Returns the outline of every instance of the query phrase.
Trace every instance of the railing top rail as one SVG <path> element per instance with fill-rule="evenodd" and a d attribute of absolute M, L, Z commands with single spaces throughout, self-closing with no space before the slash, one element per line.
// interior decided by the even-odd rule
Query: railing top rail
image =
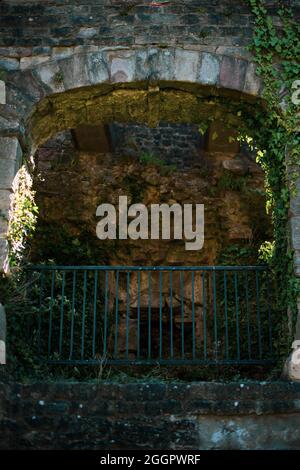
<path fill-rule="evenodd" d="M 96 271 L 94 270 L 105 271 L 171 271 L 227 271 L 265 271 L 269 269 L 269 265 L 259 265 L 247 266 L 249 265 L 233 266 L 228 265 L 226 266 L 114 266 L 110 265 L 104 266 L 93 265 L 83 266 L 79 265 L 77 266 L 55 265 L 31 265 L 26 268 L 29 270 L 72 270 L 70 271 L 79 270 L 87 271 L 89 270 Z"/>

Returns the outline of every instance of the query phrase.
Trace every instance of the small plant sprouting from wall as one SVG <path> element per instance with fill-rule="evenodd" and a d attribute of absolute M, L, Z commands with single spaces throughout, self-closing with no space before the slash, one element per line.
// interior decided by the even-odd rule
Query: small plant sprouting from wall
<path fill-rule="evenodd" d="M 62 73 L 63 72 L 58 72 L 54 75 L 53 80 L 54 85 L 59 86 L 63 84 L 64 77 Z"/>
<path fill-rule="evenodd" d="M 148 166 L 154 166 L 158 168 L 159 168 L 160 174 L 164 176 L 170 175 L 170 174 L 174 172 L 177 168 L 175 164 L 169 164 L 164 161 L 159 157 L 152 153 L 143 152 L 140 156 L 139 158 L 139 162 L 143 165 Z"/>
<path fill-rule="evenodd" d="M 27 245 L 28 240 L 31 238 L 34 232 L 37 219 L 38 209 L 34 200 L 34 192 L 31 187 L 33 183 L 32 178 L 27 169 L 26 165 L 23 165 L 18 172 L 14 181 L 14 192 L 10 212 L 10 217 L 8 231 L 8 239 L 10 250 L 10 263 L 12 266 L 21 264 Z"/>

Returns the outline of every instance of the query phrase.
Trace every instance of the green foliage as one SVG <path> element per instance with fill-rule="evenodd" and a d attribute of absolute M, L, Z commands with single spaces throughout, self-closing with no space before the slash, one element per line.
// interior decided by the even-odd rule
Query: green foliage
<path fill-rule="evenodd" d="M 10 250 L 10 264 L 13 266 L 20 264 L 21 261 L 27 246 L 28 241 L 32 236 L 35 230 L 38 211 L 38 209 L 34 201 L 34 192 L 32 189 L 32 179 L 25 165 L 23 165 L 18 172 L 18 173 L 14 182 L 15 188 L 12 203 L 8 232 L 8 239 Z"/>
<path fill-rule="evenodd" d="M 274 255 L 274 249 L 275 245 L 273 240 L 273 242 L 267 241 L 265 241 L 261 246 L 259 250 L 259 259 L 264 262 L 264 263 L 269 264 L 272 259 Z"/>
<path fill-rule="evenodd" d="M 257 255 L 257 246 L 252 246 L 240 244 L 230 244 L 222 250 L 219 256 L 217 263 L 220 265 L 232 265 L 234 259 L 234 265 L 255 265 L 260 264 Z"/>
<path fill-rule="evenodd" d="M 53 83 L 57 86 L 58 86 L 63 83 L 64 77 L 62 73 L 63 72 L 57 72 L 53 77 Z"/>
<path fill-rule="evenodd" d="M 72 234 L 72 228 L 66 224 L 62 225 L 53 223 L 52 225 L 46 224 L 39 220 L 36 229 L 36 235 L 34 238 L 31 249 L 31 260 L 36 263 L 51 262 L 62 265 L 70 265 L 70 259 L 73 265 L 94 265 L 107 263 L 112 246 L 105 244 L 100 244 L 95 236 L 94 245 L 90 245 L 93 239 L 89 233 L 82 227 L 79 235 Z"/>
<path fill-rule="evenodd" d="M 233 174 L 229 172 L 224 172 L 221 176 L 218 182 L 218 185 L 219 189 L 224 190 L 243 191 L 246 189 L 246 185 L 248 180 L 248 176 L 238 176 Z"/>
<path fill-rule="evenodd" d="M 140 156 L 139 158 L 139 162 L 143 165 L 148 166 L 154 166 L 158 168 L 163 176 L 165 176 L 169 175 L 174 172 L 177 168 L 175 164 L 168 164 L 163 160 L 159 157 L 152 153 L 143 152 Z"/>
<path fill-rule="evenodd" d="M 6 81 L 5 80 L 7 75 L 7 71 L 2 69 L 0 69 L 0 80 Z"/>
<path fill-rule="evenodd" d="M 298 59 L 300 54 L 300 27 L 293 17 L 292 11 L 284 6 L 284 2 L 279 2 L 277 13 L 281 23 L 281 27 L 276 27 L 268 13 L 264 0 L 247 0 L 255 17 L 255 28 L 253 42 L 250 48 L 254 55 L 257 65 L 257 73 L 262 77 L 264 84 L 263 97 L 266 103 L 267 113 L 264 117 L 259 117 L 252 133 L 253 140 L 261 150 L 258 154 L 258 160 L 266 173 L 266 187 L 268 199 L 268 207 L 272 212 L 272 217 L 274 229 L 274 245 L 264 245 L 261 249 L 261 256 L 269 260 L 277 280 L 278 290 L 278 304 L 282 311 L 282 323 L 277 327 L 285 333 L 282 339 L 288 349 L 287 336 L 287 311 L 292 312 L 294 323 L 296 315 L 296 299 L 299 294 L 299 280 L 296 279 L 293 268 L 293 254 L 289 246 L 288 219 L 288 214 L 291 192 L 294 192 L 294 180 L 296 175 L 288 182 L 286 167 L 286 155 L 288 150 L 289 166 L 299 165 L 300 159 L 300 139 L 297 131 L 299 124 L 296 107 L 291 100 L 291 84 L 300 77 L 300 64 Z M 286 91 L 284 106 L 282 106 L 282 90 Z"/>
<path fill-rule="evenodd" d="M 2 379 L 26 380 L 29 377 L 43 378 L 44 367 L 37 363 L 35 355 L 35 347 L 37 335 L 38 295 L 36 291 L 34 296 L 29 296 L 28 291 L 30 283 L 27 278 L 25 270 L 15 268 L 9 277 L 0 276 L 0 297 L 5 307 L 7 319 L 7 362 Z"/>

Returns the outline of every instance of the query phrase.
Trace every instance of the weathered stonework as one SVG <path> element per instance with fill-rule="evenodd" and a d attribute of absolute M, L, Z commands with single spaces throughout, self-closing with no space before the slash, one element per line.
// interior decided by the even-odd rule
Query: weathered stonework
<path fill-rule="evenodd" d="M 188 152 L 186 142 L 180 143 L 180 136 L 173 136 L 173 148 L 169 155 L 162 151 L 156 155 L 164 166 L 160 166 L 150 161 L 144 162 L 139 160 L 142 155 L 141 150 L 134 151 L 130 146 L 126 147 L 124 133 L 114 138 L 120 143 L 116 153 L 77 152 L 67 133 L 63 133 L 41 146 L 36 156 L 38 177 L 35 182 L 36 200 L 40 210 L 39 219 L 42 226 L 68 225 L 68 232 L 74 236 L 80 237 L 84 233 L 99 264 L 148 265 L 149 261 L 154 265 L 215 265 L 221 252 L 231 243 L 247 244 L 249 239 L 260 246 L 271 233 L 270 221 L 265 212 L 265 198 L 258 193 L 264 186 L 264 175 L 260 167 L 247 156 L 227 153 L 201 151 L 195 143 L 194 153 Z M 106 240 L 104 244 L 96 238 L 95 229 L 98 220 L 95 215 L 96 208 L 101 203 L 105 202 L 117 205 L 119 195 L 128 195 L 128 204 L 143 203 L 148 207 L 155 203 L 203 203 L 205 207 L 205 241 L 203 250 L 187 252 L 184 248 L 184 241 L 126 240 L 116 246 L 115 241 Z M 135 126 L 129 127 L 129 136 L 134 137 L 133 130 L 150 136 L 152 130 L 154 136 L 159 135 L 159 141 L 170 143 L 167 139 L 179 126 L 161 125 L 160 134 L 156 134 L 157 129 L 152 129 Z M 225 177 L 234 178 L 235 174 L 245 189 L 234 190 L 222 182 Z M 36 261 L 40 262 L 39 256 L 44 251 L 41 247 L 36 255 L 34 245 L 40 246 L 39 231 L 38 229 L 31 252 Z M 252 215 L 254 208 L 260 219 L 260 231 L 256 228 L 254 238 Z M 75 201 L 72 196 L 75 186 L 77 195 Z M 176 157 L 175 150 L 181 151 L 180 158 Z M 188 132 L 189 127 L 185 126 L 181 132 Z M 51 259 L 55 254 L 48 254 Z"/>
<path fill-rule="evenodd" d="M 6 104 L 6 91 L 5 82 L 2 80 L 0 80 L 0 104 Z"/>
<path fill-rule="evenodd" d="M 6 318 L 5 311 L 4 307 L 0 304 L 0 366 L 2 363 L 2 365 L 6 363 Z"/>
<path fill-rule="evenodd" d="M 224 0 L 223 3 L 187 0 L 160 5 L 156 2 L 109 0 L 96 5 L 94 1 L 78 2 L 48 0 L 38 4 L 32 1 L 10 1 L 1 2 L 0 61 L 1 76 L 0 95 L 0 137 L 15 139 L 8 157 L 0 150 L 0 189 L 9 190 L 19 165 L 20 151 L 14 147 L 17 138 L 21 147 L 27 145 L 33 154 L 39 144 L 61 131 L 81 124 L 113 121 L 145 123 L 154 126 L 160 121 L 198 123 L 209 115 L 217 117 L 228 110 L 216 100 L 212 103 L 211 97 L 224 97 L 232 104 L 236 98 L 256 107 L 261 106 L 262 82 L 255 74 L 255 66 L 252 56 L 246 48 L 253 34 L 253 17 L 246 2 Z M 300 275 L 299 227 L 300 209 L 296 199 L 291 202 L 292 245 L 295 251 L 295 272 Z M 0 238 L 0 267 L 7 261 L 7 240 Z M 299 19 L 299 0 L 290 0 L 294 16 Z M 228 122 L 238 127 L 240 121 L 235 114 L 227 113 Z M 277 2 L 267 2 L 268 13 L 274 16 Z M 1 147 L 7 152 L 7 143 L 1 139 Z M 2 208 L 8 213 L 8 206 Z"/>
<path fill-rule="evenodd" d="M 299 404 L 300 384 L 281 382 L 209 383 L 205 382 L 189 383 L 140 383 L 120 384 L 108 382 L 98 384 L 74 382 L 70 383 L 0 384 L 1 409 L 0 426 L 3 430 L 0 449 L 59 449 L 122 450 L 126 449 L 159 450 L 200 450 L 223 449 L 245 450 L 300 449 L 300 421 Z"/>

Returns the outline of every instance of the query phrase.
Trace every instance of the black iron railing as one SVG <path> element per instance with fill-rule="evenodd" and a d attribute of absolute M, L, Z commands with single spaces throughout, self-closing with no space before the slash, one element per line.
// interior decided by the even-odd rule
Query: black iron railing
<path fill-rule="evenodd" d="M 73 364 L 157 364 L 265 364 L 273 361 L 272 315 L 271 277 L 266 266 L 139 267 L 123 266 L 61 266 L 43 265 L 29 267 L 31 278 L 31 290 L 38 294 L 37 344 L 39 358 L 50 363 Z"/>

